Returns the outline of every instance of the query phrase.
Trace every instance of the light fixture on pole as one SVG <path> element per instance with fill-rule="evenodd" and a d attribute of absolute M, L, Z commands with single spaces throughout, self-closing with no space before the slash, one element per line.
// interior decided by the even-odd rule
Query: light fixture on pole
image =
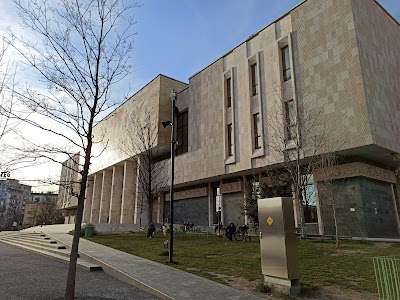
<path fill-rule="evenodd" d="M 179 111 L 176 107 L 177 94 L 175 90 L 173 89 L 170 95 L 172 103 L 172 121 L 163 121 L 162 124 L 164 128 L 171 125 L 171 173 L 170 196 L 170 230 L 169 253 L 169 263 L 173 263 L 173 226 L 174 222 L 173 217 L 173 198 L 174 192 L 174 167 L 175 145 L 177 142 L 175 138 L 174 126 L 176 115 L 179 115 Z"/>

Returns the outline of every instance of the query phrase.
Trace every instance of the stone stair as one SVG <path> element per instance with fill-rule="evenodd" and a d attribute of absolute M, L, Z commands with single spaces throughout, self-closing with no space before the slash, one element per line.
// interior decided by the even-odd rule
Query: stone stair
<path fill-rule="evenodd" d="M 65 245 L 53 239 L 44 233 L 38 232 L 26 232 L 22 231 L 20 232 L 1 232 L 0 238 L 0 242 L 2 242 L 28 250 L 36 253 L 54 258 L 60 260 L 69 262 L 69 258 L 71 249 Z M 94 264 L 78 256 L 77 267 L 90 271 L 102 271 L 101 265 Z"/>

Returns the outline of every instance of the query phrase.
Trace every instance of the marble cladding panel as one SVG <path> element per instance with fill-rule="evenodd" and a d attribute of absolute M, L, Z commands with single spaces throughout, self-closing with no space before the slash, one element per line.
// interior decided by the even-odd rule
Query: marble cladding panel
<path fill-rule="evenodd" d="M 396 152 L 400 152 L 400 140 L 398 137 L 400 134 L 400 103 L 399 99 L 400 89 L 399 79 L 400 73 L 400 25 L 394 20 L 381 8 L 377 2 L 372 0 L 358 1 L 352 0 L 352 4 L 354 15 L 357 40 L 359 48 L 364 87 L 369 111 L 369 116 L 372 128 L 374 143 L 380 146 Z"/>
<path fill-rule="evenodd" d="M 137 118 L 139 112 L 144 110 L 142 109 L 145 105 L 148 110 L 158 114 L 159 98 L 160 77 L 157 77 L 147 85 L 117 108 L 115 111 L 105 118 L 94 127 L 93 132 L 95 142 L 93 146 L 93 155 L 97 155 L 101 154 L 97 159 L 93 159 L 90 170 L 91 174 L 122 161 L 131 156 L 123 149 L 121 149 L 121 143 L 127 140 L 128 131 L 132 122 L 132 118 Z"/>
<path fill-rule="evenodd" d="M 313 106 L 320 109 L 324 116 L 325 127 L 330 129 L 326 143 L 332 145 L 329 150 L 338 150 L 372 144 L 371 128 L 369 123 L 368 112 L 362 80 L 362 73 L 351 4 L 351 0 L 336 1 L 332 0 L 321 1 L 308 0 L 291 12 L 292 20 L 292 33 L 297 99 L 306 105 Z"/>
<path fill-rule="evenodd" d="M 209 177 L 246 170 L 280 162 L 283 156 L 267 146 L 282 138 L 274 133 L 274 129 L 283 127 L 283 116 L 280 72 L 280 57 L 277 38 L 284 40 L 291 32 L 294 76 L 296 80 L 296 98 L 303 107 L 315 107 L 322 112 L 324 128 L 329 128 L 329 133 L 325 138 L 330 150 L 340 150 L 372 144 L 372 137 L 362 80 L 360 61 L 352 10 L 351 0 L 337 1 L 329 0 L 322 2 L 311 0 L 305 2 L 275 24 L 268 26 L 246 42 L 238 46 L 225 56 L 192 77 L 188 91 L 189 121 L 189 153 L 176 158 L 178 174 L 176 178 L 177 184 Z M 260 52 L 260 69 L 262 73 L 260 78 L 264 133 L 266 157 L 252 158 L 252 113 L 257 106 L 251 104 L 248 59 Z M 235 163 L 224 166 L 224 132 L 227 123 L 223 118 L 224 101 L 223 96 L 222 73 L 234 67 L 235 155 Z M 285 90 L 292 89 L 286 86 Z"/>
<path fill-rule="evenodd" d="M 221 80 L 223 72 L 223 64 L 221 59 L 190 79 L 189 96 L 189 152 L 176 157 L 175 164 L 175 180 L 177 184 L 211 176 L 223 173 L 224 169 L 224 155 L 223 130 L 225 130 L 225 122 L 223 119 L 222 109 L 224 109 L 223 94 L 223 86 L 221 86 Z"/>

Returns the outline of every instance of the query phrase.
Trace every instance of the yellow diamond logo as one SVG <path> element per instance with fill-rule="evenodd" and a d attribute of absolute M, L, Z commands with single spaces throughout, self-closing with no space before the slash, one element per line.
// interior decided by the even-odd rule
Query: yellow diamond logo
<path fill-rule="evenodd" d="M 274 220 L 270 217 L 268 217 L 266 222 L 267 222 L 268 225 L 272 225 L 273 221 Z"/>

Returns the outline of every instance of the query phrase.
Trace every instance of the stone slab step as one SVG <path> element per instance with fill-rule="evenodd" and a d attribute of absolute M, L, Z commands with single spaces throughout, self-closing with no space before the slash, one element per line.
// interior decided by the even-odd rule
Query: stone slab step
<path fill-rule="evenodd" d="M 69 257 L 70 253 L 70 251 L 63 245 L 58 245 L 56 246 L 48 244 L 46 246 L 45 244 L 41 245 L 40 244 L 36 244 L 22 240 L 14 239 L 0 239 L 1 240 L 9 241 L 11 243 L 20 245 L 33 248 L 35 249 L 42 250 Z"/>
<path fill-rule="evenodd" d="M 67 258 L 66 256 L 50 252 L 43 249 L 39 249 L 17 243 L 14 242 L 9 240 L 1 239 L 0 241 L 29 251 L 34 252 L 38 254 L 50 257 L 59 260 L 69 262 L 69 254 Z M 78 258 L 77 263 L 77 267 L 91 272 L 98 271 L 102 271 L 102 267 L 97 264 L 94 264 L 81 259 L 82 258 Z"/>
<path fill-rule="evenodd" d="M 54 248 L 61 249 L 66 249 L 66 246 L 61 244 L 57 244 L 57 241 L 53 240 L 46 240 L 37 238 L 33 238 L 23 237 L 11 236 L 13 237 L 8 237 L 5 239 L 19 241 L 23 241 L 27 243 L 41 246 Z"/>

